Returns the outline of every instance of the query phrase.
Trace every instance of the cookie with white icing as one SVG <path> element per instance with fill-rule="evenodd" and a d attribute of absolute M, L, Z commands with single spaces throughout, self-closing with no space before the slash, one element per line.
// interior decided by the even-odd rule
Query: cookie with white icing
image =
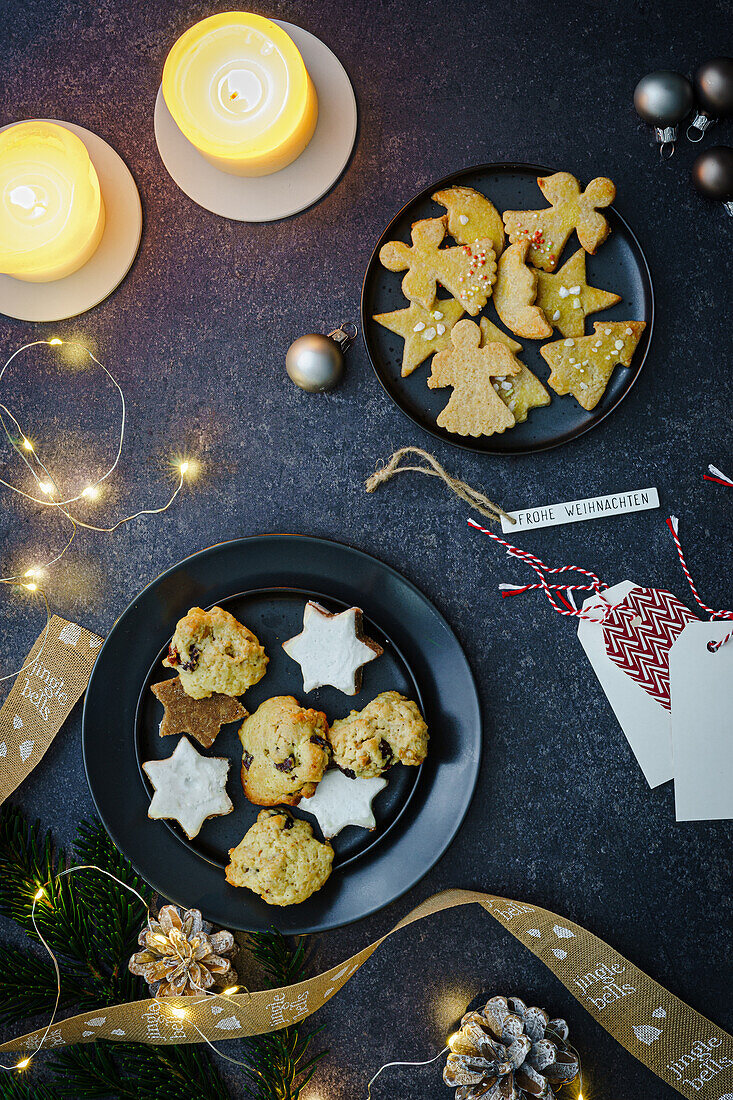
<path fill-rule="evenodd" d="M 281 644 L 286 653 L 301 666 L 304 692 L 309 692 L 319 687 L 329 685 L 348 695 L 355 695 L 361 690 L 362 666 L 384 653 L 382 647 L 363 633 L 363 612 L 355 606 L 340 613 L 331 613 L 314 601 L 309 601 L 305 607 L 302 632 Z"/>
<path fill-rule="evenodd" d="M 172 755 L 168 759 L 144 762 L 142 766 L 155 790 L 148 811 L 150 819 L 168 819 L 177 821 L 191 840 L 198 834 L 205 820 L 230 813 L 234 807 L 226 792 L 226 782 L 230 764 L 226 757 L 203 757 L 186 737 L 182 737 Z"/>
<path fill-rule="evenodd" d="M 314 795 L 301 801 L 300 808 L 315 817 L 325 838 L 332 838 L 349 824 L 372 830 L 377 826 L 371 806 L 372 801 L 387 784 L 386 778 L 350 778 L 338 769 L 330 769 L 318 784 Z"/>

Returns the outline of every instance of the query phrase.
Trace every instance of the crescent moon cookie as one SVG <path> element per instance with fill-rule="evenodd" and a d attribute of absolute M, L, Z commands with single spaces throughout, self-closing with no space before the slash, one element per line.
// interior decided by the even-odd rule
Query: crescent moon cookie
<path fill-rule="evenodd" d="M 628 321 L 624 322 L 594 322 L 594 334 L 577 339 L 570 338 L 546 344 L 540 348 L 540 353 L 552 369 L 547 383 L 560 395 L 571 393 L 585 410 L 592 410 L 601 398 L 617 364 L 628 367 L 646 325 L 642 322 Z"/>
<path fill-rule="evenodd" d="M 142 766 L 154 788 L 154 794 L 148 810 L 148 816 L 152 819 L 169 819 L 177 821 L 191 840 L 198 834 L 205 820 L 230 813 L 234 807 L 226 792 L 225 786 L 230 765 L 226 757 L 202 757 L 186 737 L 182 737 L 169 759 L 144 762 Z"/>
<path fill-rule="evenodd" d="M 350 778 L 337 768 L 331 768 L 324 776 L 313 795 L 301 801 L 300 808 L 315 817 L 324 837 L 330 838 L 338 834 L 349 824 L 371 830 L 376 827 L 376 821 L 370 804 L 379 792 L 387 786 L 387 778 Z"/>
<path fill-rule="evenodd" d="M 596 209 L 609 207 L 617 194 L 614 183 L 606 177 L 596 177 L 582 192 L 578 180 L 568 172 L 559 172 L 546 177 L 537 177 L 538 185 L 551 206 L 543 210 L 505 211 L 503 218 L 507 233 L 512 243 L 527 239 L 530 245 L 529 260 L 533 265 L 546 271 L 554 271 L 569 237 L 575 228 L 581 247 L 593 255 L 610 233 L 610 226 L 606 218 Z"/>
<path fill-rule="evenodd" d="M 374 778 L 396 763 L 412 766 L 419 766 L 427 755 L 429 736 L 427 726 L 417 704 L 395 691 L 387 691 L 376 696 L 361 712 L 351 711 L 348 717 L 333 722 L 329 734 L 333 750 L 334 763 L 350 778 Z"/>
<path fill-rule="evenodd" d="M 589 286 L 586 277 L 586 251 L 579 249 L 556 274 L 539 271 L 536 303 L 543 311 L 548 320 L 564 337 L 582 337 L 585 332 L 585 316 L 608 308 L 621 301 L 621 297 L 614 293 Z"/>
<path fill-rule="evenodd" d="M 383 649 L 379 644 L 366 636 L 363 630 L 363 614 L 360 608 L 353 607 L 340 613 L 331 613 L 314 601 L 308 601 L 305 607 L 302 632 L 281 644 L 288 656 L 301 665 L 304 692 L 309 692 L 319 687 L 330 685 L 348 695 L 356 695 L 361 690 L 362 666 L 382 655 Z"/>
<path fill-rule="evenodd" d="M 178 622 L 163 665 L 177 670 L 184 691 L 194 699 L 207 698 L 216 693 L 232 696 L 241 695 L 265 676 L 268 659 L 256 636 L 232 615 L 221 607 L 215 606 L 207 612 L 195 606 Z"/>
<path fill-rule="evenodd" d="M 479 326 L 467 319 L 456 324 L 451 334 L 453 350 L 440 352 L 434 357 L 428 382 L 429 389 L 453 386 L 453 392 L 446 406 L 437 417 L 437 424 L 454 434 L 476 436 L 493 434 L 514 426 L 516 418 L 495 391 L 492 380 L 518 374 L 522 366 L 506 345 L 495 341 L 480 348 L 481 334 Z"/>
<path fill-rule="evenodd" d="M 399 241 L 389 242 L 382 246 L 379 255 L 382 265 L 392 271 L 408 270 L 401 284 L 405 297 L 429 310 L 434 309 L 439 281 L 470 315 L 477 315 L 486 304 L 496 277 L 496 265 L 493 245 L 491 239 L 480 239 L 468 245 L 440 248 L 446 233 L 448 217 L 439 218 L 419 220 L 412 225 L 412 246 Z"/>
<path fill-rule="evenodd" d="M 523 347 L 483 316 L 480 320 L 481 340 L 481 347 L 493 342 L 502 343 L 513 353 L 520 369 L 518 374 L 492 380 L 493 388 L 515 418 L 515 423 L 522 423 L 526 421 L 529 412 L 532 408 L 545 406 L 551 403 L 551 396 L 543 384 L 525 364 L 516 356 L 516 352 L 521 351 Z"/>
<path fill-rule="evenodd" d="M 312 795 L 330 762 L 331 754 L 326 716 L 320 711 L 303 708 L 293 696 L 278 696 L 263 702 L 257 710 L 243 722 L 239 732 L 243 753 L 241 776 L 244 792 L 249 801 L 261 806 L 296 805 L 302 797 Z"/>
<path fill-rule="evenodd" d="M 445 207 L 448 213 L 448 232 L 460 244 L 470 244 L 481 239 L 490 239 L 497 258 L 504 248 L 505 236 L 502 218 L 494 205 L 481 193 L 472 188 L 464 186 L 455 186 L 432 194 L 432 200 Z"/>
<path fill-rule="evenodd" d="M 405 340 L 401 369 L 401 377 L 407 377 L 426 359 L 434 353 L 450 346 L 450 331 L 463 314 L 464 310 L 462 305 L 451 299 L 436 299 L 432 310 L 428 310 L 413 301 L 408 308 L 374 316 L 373 320 Z"/>
<path fill-rule="evenodd" d="M 529 242 L 525 240 L 513 244 L 505 250 L 499 260 L 496 284 L 494 290 L 494 304 L 501 321 L 516 335 L 531 339 L 542 339 L 552 335 L 552 328 L 540 306 L 534 305 L 538 283 L 538 273 L 526 264 Z"/>
<path fill-rule="evenodd" d="M 227 882 L 237 887 L 245 887 L 257 894 L 270 905 L 285 906 L 301 903 L 322 887 L 330 876 L 334 855 L 333 849 L 329 843 L 317 840 L 309 823 L 292 817 L 283 810 L 263 810 L 237 846 L 229 850 L 230 861 L 225 870 Z"/>

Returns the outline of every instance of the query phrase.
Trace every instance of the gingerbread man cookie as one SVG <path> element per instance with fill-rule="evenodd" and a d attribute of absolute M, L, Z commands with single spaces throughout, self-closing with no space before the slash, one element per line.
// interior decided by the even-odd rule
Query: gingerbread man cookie
<path fill-rule="evenodd" d="M 440 352 L 434 357 L 428 385 L 431 389 L 452 386 L 453 392 L 447 405 L 437 417 L 438 425 L 455 434 L 477 436 L 501 432 L 514 425 L 516 419 L 494 390 L 492 379 L 519 374 L 520 366 L 511 351 L 503 343 L 493 342 L 482 348 L 480 327 L 468 319 L 457 322 L 451 334 L 452 350 Z"/>
<path fill-rule="evenodd" d="M 517 358 L 520 369 L 519 373 L 512 377 L 493 380 L 493 387 L 498 395 L 514 416 L 516 423 L 522 423 L 526 421 L 530 409 L 548 405 L 551 401 L 550 394 L 540 380 Z M 522 346 L 512 339 L 486 318 L 480 318 L 481 342 L 482 347 L 492 342 L 502 343 L 514 354 L 522 350 Z"/>
<path fill-rule="evenodd" d="M 552 327 L 548 322 L 542 309 L 534 304 L 537 291 L 538 273 L 526 265 L 529 242 L 522 239 L 505 250 L 499 260 L 496 284 L 494 291 L 494 304 L 501 321 L 515 334 L 529 339 L 541 339 L 552 335 Z"/>
<path fill-rule="evenodd" d="M 402 291 L 408 299 L 421 305 L 429 311 L 435 308 L 437 282 L 441 283 L 469 314 L 476 316 L 486 304 L 496 277 L 496 263 L 492 242 L 488 239 L 480 239 L 469 245 L 439 248 L 446 234 L 448 217 L 419 220 L 412 227 L 412 247 L 400 241 L 386 243 L 380 250 L 380 262 L 390 271 L 408 270 L 402 282 Z"/>
<path fill-rule="evenodd" d="M 617 364 L 628 367 L 645 327 L 645 322 L 628 321 L 624 322 L 594 322 L 594 334 L 577 339 L 569 338 L 547 344 L 540 348 L 540 353 L 552 369 L 547 383 L 560 395 L 572 393 L 584 409 L 589 410 L 594 408 L 602 396 Z"/>
<path fill-rule="evenodd" d="M 402 377 L 407 377 L 426 359 L 436 351 L 444 350 L 450 347 L 450 331 L 464 313 L 463 306 L 451 298 L 443 300 L 437 299 L 432 310 L 428 310 L 413 301 L 408 308 L 374 316 L 373 320 L 404 339 L 404 346 L 401 370 Z"/>
<path fill-rule="evenodd" d="M 503 216 L 507 233 L 512 243 L 526 239 L 530 244 L 529 260 L 533 265 L 546 271 L 554 271 L 573 228 L 577 231 L 579 242 L 586 252 L 594 254 L 611 231 L 607 219 L 596 209 L 610 206 L 616 195 L 615 185 L 610 179 L 603 177 L 594 178 L 582 192 L 577 178 L 566 172 L 559 172 L 549 176 L 538 178 L 537 183 L 551 207 L 540 210 L 506 211 Z"/>
<path fill-rule="evenodd" d="M 481 239 L 491 239 L 496 257 L 501 254 L 505 241 L 504 227 L 501 216 L 494 206 L 484 195 L 470 187 L 455 186 L 432 195 L 433 200 L 446 208 L 448 215 L 448 231 L 459 244 L 470 244 Z"/>
<path fill-rule="evenodd" d="M 621 301 L 620 295 L 589 286 L 586 279 L 586 251 L 579 249 L 556 274 L 539 271 L 536 304 L 543 310 L 548 321 L 565 337 L 583 337 L 585 330 L 584 320 L 587 315 L 606 309 Z"/>

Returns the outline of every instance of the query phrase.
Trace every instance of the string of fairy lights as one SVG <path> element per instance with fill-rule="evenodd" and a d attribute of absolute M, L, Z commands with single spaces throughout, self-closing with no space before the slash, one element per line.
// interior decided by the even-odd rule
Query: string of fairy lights
<path fill-rule="evenodd" d="M 142 508 L 107 526 L 91 523 L 71 510 L 75 504 L 97 502 L 102 494 L 102 488 L 118 468 L 125 442 L 127 423 L 127 410 L 124 392 L 112 373 L 85 345 L 77 341 L 64 341 L 57 337 L 47 340 L 37 340 L 23 344 L 10 355 L 0 370 L 0 384 L 11 363 L 34 347 L 63 348 L 84 358 L 101 370 L 114 388 L 119 404 L 119 427 L 113 462 L 101 475 L 78 491 L 65 495 L 57 478 L 39 453 L 32 431 L 27 429 L 4 401 L 0 400 L 0 423 L 7 442 L 31 475 L 35 491 L 31 491 L 0 476 L 0 485 L 35 505 L 62 515 L 72 528 L 64 545 L 47 560 L 0 577 L 0 584 L 19 586 L 31 593 L 37 593 L 44 602 L 46 613 L 46 629 L 40 649 L 36 654 L 36 660 L 45 644 L 50 618 L 50 609 L 42 584 L 48 570 L 60 562 L 71 546 L 79 528 L 109 535 L 138 518 L 162 514 L 170 508 L 183 488 L 184 482 L 195 474 L 198 463 L 189 458 L 179 458 L 170 463 L 177 482 L 165 503 L 158 507 Z M 0 677 L 0 682 L 16 677 L 22 668 Z"/>

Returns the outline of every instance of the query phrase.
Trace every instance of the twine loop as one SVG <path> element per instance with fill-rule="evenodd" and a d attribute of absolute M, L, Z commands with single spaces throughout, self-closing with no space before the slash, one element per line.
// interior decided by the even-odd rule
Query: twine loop
<path fill-rule="evenodd" d="M 711 621 L 720 620 L 728 620 L 733 622 L 733 611 L 721 609 L 717 611 L 710 607 L 701 599 L 686 563 L 678 535 L 679 519 L 675 516 L 670 516 L 666 522 L 671 532 L 682 568 L 694 597 L 699 606 L 710 615 Z M 707 646 L 708 651 L 712 653 L 716 652 L 733 637 L 733 628 L 719 641 L 708 641 Z"/>

